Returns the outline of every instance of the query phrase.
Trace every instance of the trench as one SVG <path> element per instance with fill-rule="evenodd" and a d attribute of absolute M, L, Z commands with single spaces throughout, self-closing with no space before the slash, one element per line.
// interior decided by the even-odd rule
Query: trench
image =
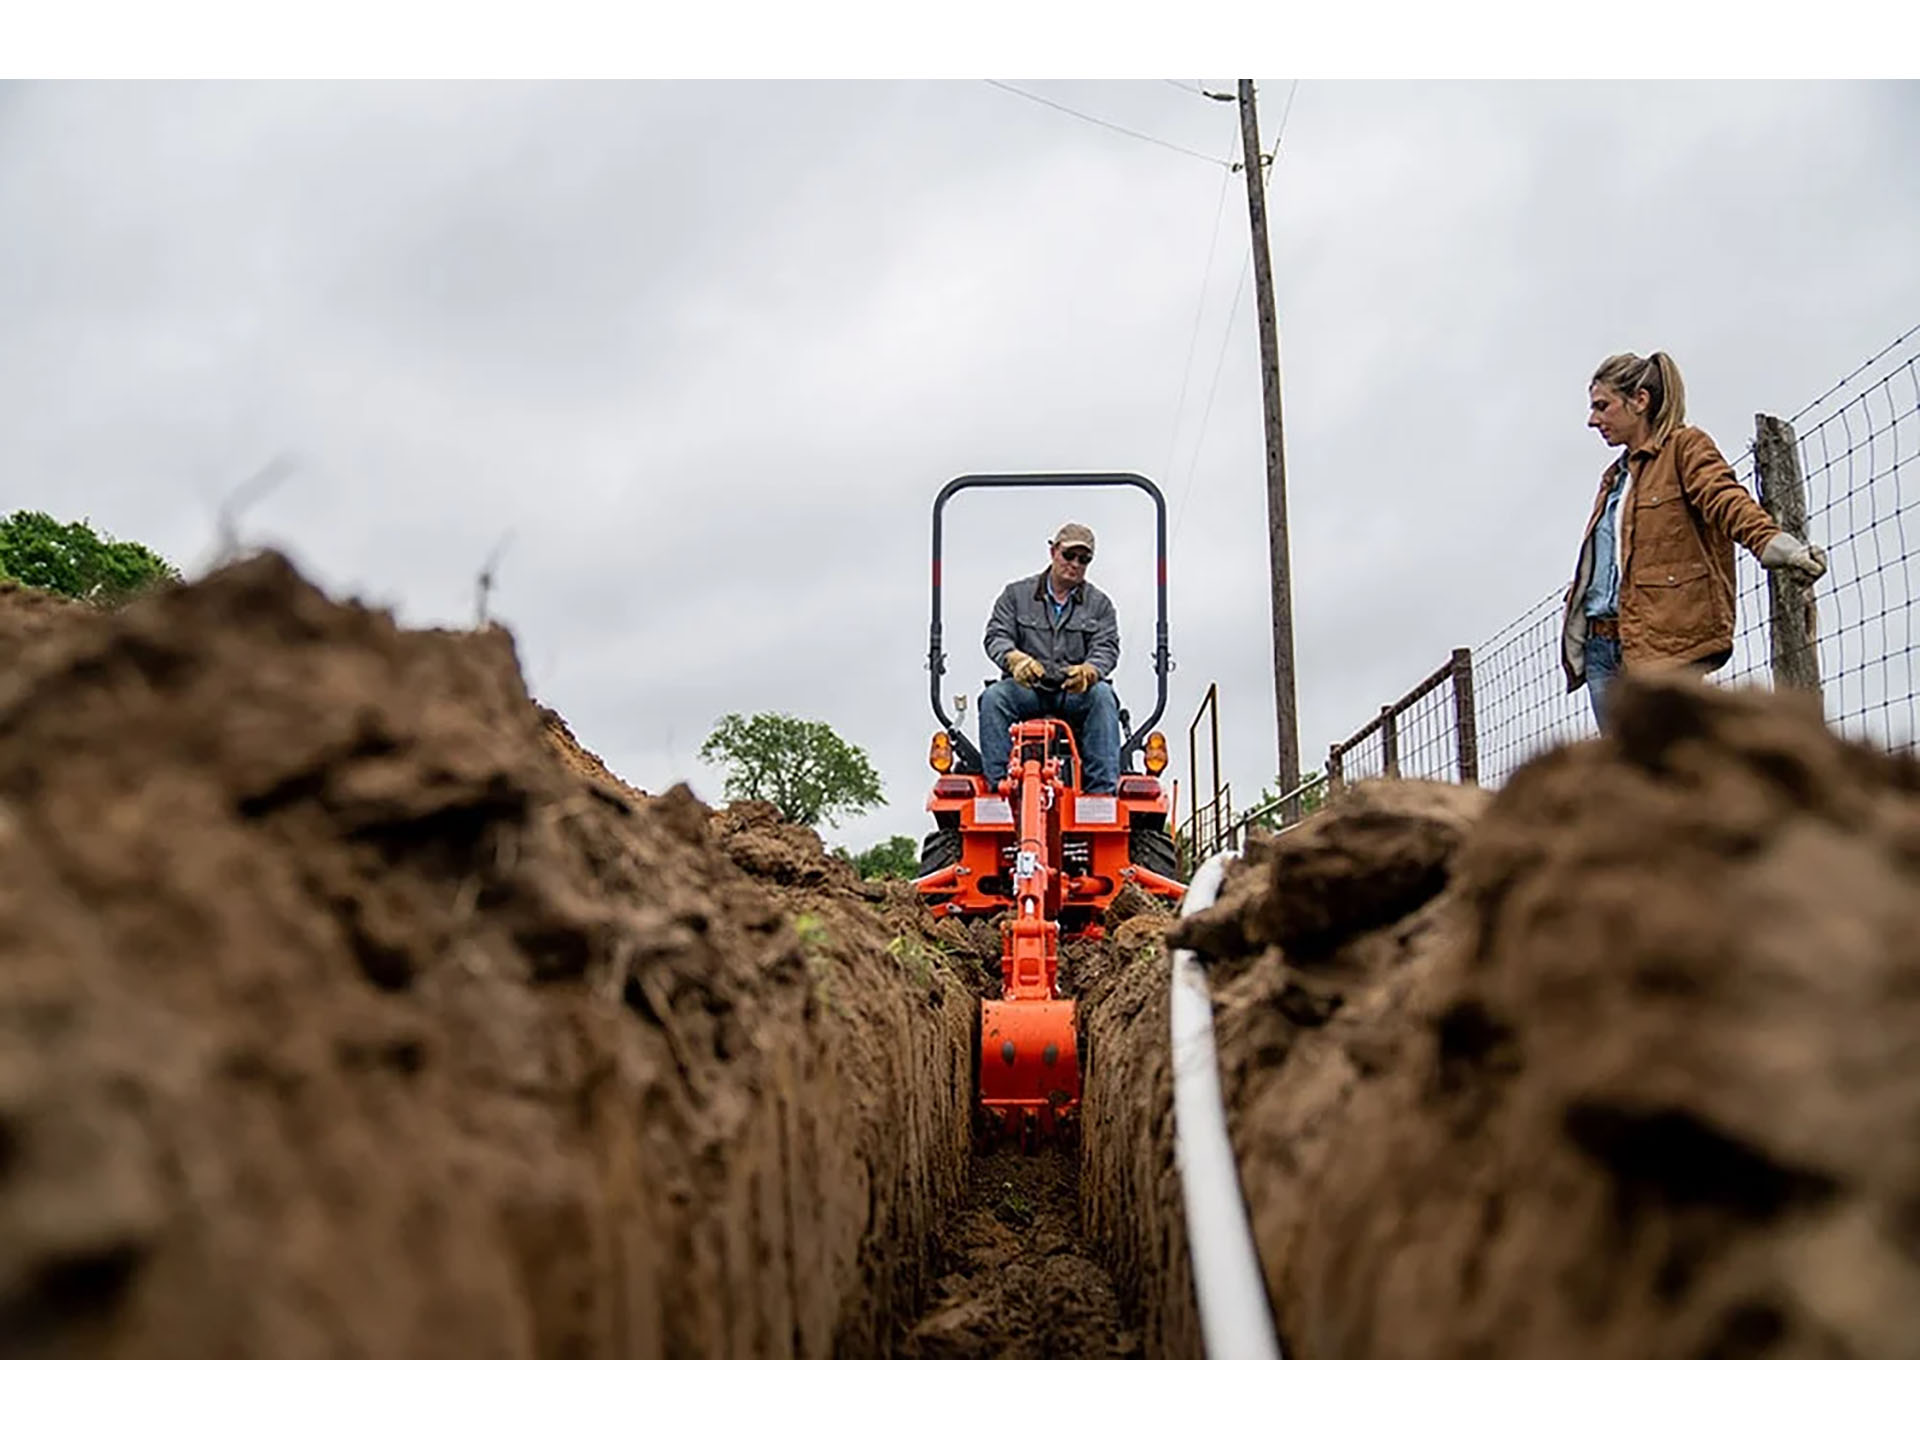
<path fill-rule="evenodd" d="M 111 613 L 0 591 L 0 1097 L 0 1348 L 15 1356 L 181 1357 L 1118 1355 L 1158 1353 L 1155 1246 L 1137 1233 L 1130 1174 L 1153 1098 L 1091 1078 L 1077 1150 L 1027 1157 L 976 1151 L 972 1072 L 982 967 L 974 939 L 937 924 L 905 883 L 869 884 L 766 804 L 705 805 L 682 786 L 653 796 L 620 782 L 523 683 L 510 634 L 403 630 L 385 613 L 329 600 L 279 556 L 263 555 Z M 1136 918 L 1127 943 L 1082 958 L 1083 1047 L 1125 1067 L 1142 1004 L 1120 952 L 1152 964 L 1154 918 Z M 1164 1049 L 1164 1015 L 1136 1035 Z"/>
<path fill-rule="evenodd" d="M 933 1286 L 926 1306 L 903 1326 L 893 1353 L 911 1359 L 1137 1359 L 1141 1353 L 1138 1327 L 1120 1302 L 1112 1276 L 1081 1225 L 1080 1158 L 1077 1145 L 1064 1142 L 1035 1154 L 988 1150 L 972 1156 L 965 1194 L 935 1232 Z"/>
<path fill-rule="evenodd" d="M 1119 1359 L 1197 1356 L 1197 1319 L 1187 1278 L 1183 1220 L 1173 1167 L 1166 1037 L 1168 971 L 1161 937 L 1173 915 L 1136 894 L 1109 938 L 1063 946 L 1062 989 L 1078 1003 L 1084 1091 L 1079 1123 L 1031 1154 L 975 1125 L 965 1192 L 935 1230 L 931 1286 L 919 1311 L 901 1326 L 891 1352 L 903 1358 Z M 992 941 L 974 945 L 978 991 L 991 993 Z"/>
<path fill-rule="evenodd" d="M 268 554 L 107 613 L 0 587 L 0 1352 L 12 1357 L 1195 1356 L 1202 1353 L 1172 1136 L 1168 945 L 1206 957 L 1231 1143 L 1276 1329 L 1300 1357 L 1920 1355 L 1920 886 L 1920 763 L 1840 739 L 1791 697 L 1720 692 L 1685 678 L 1621 680 L 1618 739 L 1561 746 L 1515 771 L 1497 794 L 1407 780 L 1360 787 L 1286 837 L 1254 844 L 1206 915 L 1114 911 L 1106 940 L 1062 954 L 1080 1020 L 1084 1094 L 1076 1148 L 1024 1158 L 975 1147 L 973 1074 L 980 938 L 929 915 L 904 882 L 871 883 L 769 807 L 624 786 L 529 696 L 507 631 L 405 631 L 384 612 L 332 600 Z"/>

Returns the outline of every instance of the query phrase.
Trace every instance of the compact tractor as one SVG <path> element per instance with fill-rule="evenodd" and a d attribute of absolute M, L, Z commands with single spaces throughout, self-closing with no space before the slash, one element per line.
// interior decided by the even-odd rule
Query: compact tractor
<path fill-rule="evenodd" d="M 931 699 L 940 728 L 932 738 L 929 762 L 938 775 L 927 805 L 936 825 L 924 841 L 916 889 L 936 912 L 965 919 L 999 916 L 1002 924 L 1001 997 L 982 1001 L 977 1068 L 980 1102 L 990 1130 L 1033 1144 L 1074 1120 L 1082 1092 L 1075 1002 L 1059 993 L 1058 954 L 1061 939 L 1100 939 L 1108 909 L 1129 881 L 1148 894 L 1178 901 L 1183 895 L 1162 775 L 1167 763 L 1166 737 L 1151 728 L 1164 712 L 1170 663 L 1166 619 L 1166 514 L 1161 491 L 1143 476 L 1123 474 L 962 475 L 942 487 L 932 509 Z M 1136 729 L 1122 707 L 1120 773 L 1115 795 L 1083 794 L 1080 743 L 1065 720 L 1047 717 L 1013 724 L 1007 777 L 996 789 L 988 787 L 979 750 L 944 707 L 941 598 L 943 509 L 964 488 L 1127 486 L 1144 490 L 1155 502 L 1158 569 L 1154 670 L 1158 688 L 1153 713 Z M 1058 687 L 1061 677 L 1047 674 L 1037 684 Z"/>

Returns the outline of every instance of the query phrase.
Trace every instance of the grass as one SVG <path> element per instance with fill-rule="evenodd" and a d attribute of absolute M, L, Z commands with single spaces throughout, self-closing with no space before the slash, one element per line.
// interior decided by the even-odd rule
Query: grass
<path fill-rule="evenodd" d="M 886 946 L 887 953 L 898 963 L 909 978 L 917 986 L 924 986 L 930 982 L 933 968 L 933 957 L 928 946 L 915 935 L 900 935 Z"/>
<path fill-rule="evenodd" d="M 811 912 L 800 912 L 792 921 L 812 983 L 812 998 L 815 1004 L 830 1011 L 836 1016 L 844 1016 L 844 1011 L 839 1002 L 832 983 L 833 961 L 827 947 L 830 937 L 825 921 Z"/>

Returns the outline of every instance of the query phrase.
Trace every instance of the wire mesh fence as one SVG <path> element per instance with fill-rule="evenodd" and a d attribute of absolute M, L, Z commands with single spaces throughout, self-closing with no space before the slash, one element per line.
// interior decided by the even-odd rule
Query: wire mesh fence
<path fill-rule="evenodd" d="M 1907 527 L 1920 531 L 1920 337 L 1917 330 L 1845 387 L 1795 417 L 1799 455 L 1806 486 L 1809 540 L 1827 549 L 1830 573 L 1817 587 L 1816 646 L 1826 717 L 1839 732 L 1889 748 L 1911 748 L 1920 734 L 1916 721 L 1916 582 Z M 1767 683 L 1771 660 L 1766 579 L 1756 561 L 1739 554 L 1739 595 L 1742 624 L 1725 678 L 1732 683 Z"/>
<path fill-rule="evenodd" d="M 1804 488 L 1808 539 L 1828 552 L 1829 572 L 1813 590 L 1812 635 L 1825 712 L 1835 730 L 1889 748 L 1912 748 L 1920 738 L 1920 691 L 1917 687 L 1916 609 L 1920 604 L 1907 528 L 1920 526 L 1920 329 L 1916 326 L 1798 414 L 1788 425 Z M 1564 588 L 1545 596 L 1488 641 L 1468 652 L 1331 750 L 1328 770 L 1337 785 L 1382 774 L 1470 780 L 1496 787 L 1531 755 L 1596 732 L 1586 690 L 1569 691 L 1560 662 Z M 1733 655 L 1712 679 L 1728 685 L 1768 684 L 1790 656 L 1777 653 L 1789 628 L 1775 623 L 1774 605 L 1783 603 L 1756 560 L 1736 548 L 1737 621 Z M 1752 492 L 1761 489 L 1755 446 L 1735 466 Z M 1466 654 L 1467 699 L 1461 703 L 1439 682 L 1460 668 Z"/>
<path fill-rule="evenodd" d="M 1478 777 L 1471 651 L 1456 650 L 1448 662 L 1393 705 L 1384 707 L 1373 721 L 1330 750 L 1327 773 L 1335 786 L 1386 775 L 1409 777 L 1468 780 Z"/>
<path fill-rule="evenodd" d="M 1474 650 L 1481 784 L 1496 787 L 1518 766 L 1542 749 L 1597 733 L 1585 690 L 1569 692 L 1559 657 L 1564 609 L 1563 591 L 1547 595 L 1488 642 Z"/>

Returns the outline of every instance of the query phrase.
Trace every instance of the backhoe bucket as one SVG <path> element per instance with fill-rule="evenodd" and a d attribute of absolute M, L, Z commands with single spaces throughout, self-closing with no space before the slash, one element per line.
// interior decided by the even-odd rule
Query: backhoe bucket
<path fill-rule="evenodd" d="M 1081 1098 L 1075 1001 L 1063 1000 L 982 1001 L 980 1062 L 979 1066 L 981 1102 L 993 1126 L 1009 1135 L 1050 1137 L 1058 1133 L 1061 1123 L 1076 1112 Z"/>

